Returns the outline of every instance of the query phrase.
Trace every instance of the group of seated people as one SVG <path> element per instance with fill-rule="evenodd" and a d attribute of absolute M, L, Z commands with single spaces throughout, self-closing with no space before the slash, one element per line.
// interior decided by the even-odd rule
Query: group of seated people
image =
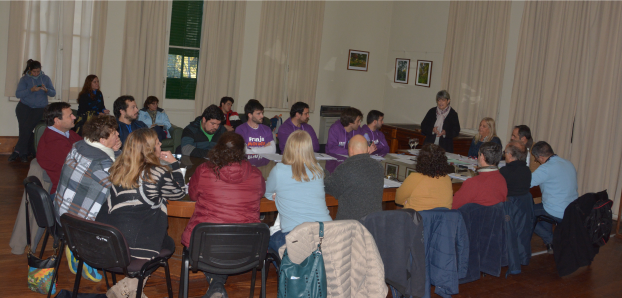
<path fill-rule="evenodd" d="M 174 240 L 167 235 L 167 202 L 184 198 L 187 186 L 190 200 L 196 201 L 195 210 L 182 236 L 181 243 L 188 247 L 193 228 L 200 223 L 260 223 L 260 201 L 262 197 L 274 200 L 279 214 L 270 239 L 270 249 L 278 250 L 285 242 L 285 236 L 303 222 L 332 221 L 325 199 L 327 193 L 333 196 L 340 202 L 336 220 L 358 219 L 382 209 L 384 169 L 370 154 L 387 155 L 389 148 L 381 128 L 384 116 L 381 111 L 371 110 L 367 116 L 367 125 L 359 127 L 363 114 L 356 108 L 345 109 L 340 118 L 330 128 L 325 153 L 344 155 L 348 158 L 329 175 L 318 162 L 314 153 L 319 151 L 318 137 L 309 123 L 309 106 L 301 101 L 293 105 L 288 119 L 278 128 L 277 138 L 283 161 L 276 164 L 265 181 L 260 171 L 247 160 L 246 154 L 275 153 L 277 144 L 271 129 L 262 123 L 264 108 L 259 101 L 252 99 L 244 106 L 244 118 L 231 110 L 234 98 L 224 97 L 219 106 L 211 105 L 183 130 L 182 142 L 177 150 L 183 155 L 208 159 L 197 167 L 186 187 L 179 163 L 171 152 L 161 150 L 160 132 L 151 128 L 162 126 L 165 132 L 171 125 L 158 107 L 158 98 L 148 97 L 143 110 L 139 111 L 132 96 L 121 96 L 114 103 L 114 117 L 103 112 L 86 120 L 81 129 L 82 137 L 73 131 L 75 118 L 68 103 L 52 103 L 46 107 L 44 114 L 48 126 L 39 142 L 37 159 L 52 181 L 51 196 L 59 217 L 66 212 L 117 227 L 127 239 L 132 259 L 151 259 L 163 248 L 174 249 Z M 480 126 L 477 147 L 478 175 L 465 181 L 459 191 L 454 194 L 451 180 L 447 174 L 447 159 L 444 149 L 433 140 L 424 145 L 417 157 L 416 173 L 409 175 L 396 193 L 395 203 L 420 211 L 438 208 L 456 209 L 470 202 L 488 206 L 505 201 L 507 197 L 528 194 L 530 187 L 541 186 L 543 203 L 534 205 L 536 215 L 548 215 L 561 222 L 565 207 L 577 197 L 576 171 L 572 163 L 555 155 L 550 145 L 542 141 L 532 145 L 531 131 L 524 125 L 516 126 L 505 149 L 495 139 L 493 119 L 485 118 Z M 205 272 L 210 286 L 205 297 L 226 297 L 225 284 L 227 276 Z M 136 278 L 125 278 L 109 290 L 109 297 L 131 297 L 138 287 Z M 550 250 L 552 241 L 552 226 L 540 221 L 536 230 Z M 101 273 L 85 265 L 83 276 L 92 281 L 101 281 Z M 526 163 L 529 152 L 540 166 L 532 173 Z M 70 270 L 75 273 L 77 262 L 67 249 Z M 443 139 L 445 129 L 435 130 L 436 140 Z M 504 155 L 507 165 L 499 170 L 498 165 Z"/>

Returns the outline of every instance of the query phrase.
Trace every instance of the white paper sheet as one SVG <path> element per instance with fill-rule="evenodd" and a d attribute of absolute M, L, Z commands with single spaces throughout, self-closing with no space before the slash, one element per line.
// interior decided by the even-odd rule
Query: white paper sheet
<path fill-rule="evenodd" d="M 401 182 L 384 178 L 384 188 L 397 188 L 401 186 L 402 184 Z"/>
<path fill-rule="evenodd" d="M 281 162 L 282 158 L 282 155 L 278 154 L 265 153 L 261 153 L 257 155 L 259 155 L 264 158 L 277 162 Z"/>
<path fill-rule="evenodd" d="M 315 153 L 315 158 L 318 160 L 336 160 L 338 159 L 334 157 L 327 154 L 321 153 Z"/>
<path fill-rule="evenodd" d="M 453 173 L 449 173 L 451 174 L 448 174 L 451 178 L 460 180 L 464 181 L 470 178 L 471 177 L 467 177 L 469 176 Z"/>
<path fill-rule="evenodd" d="M 385 160 L 385 158 L 377 155 L 370 155 L 371 158 L 379 161 Z"/>

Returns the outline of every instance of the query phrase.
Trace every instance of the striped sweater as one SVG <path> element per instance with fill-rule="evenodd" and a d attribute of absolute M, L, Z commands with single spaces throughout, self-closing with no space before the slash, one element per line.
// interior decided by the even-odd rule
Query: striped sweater
<path fill-rule="evenodd" d="M 164 167 L 156 167 L 150 170 L 155 184 L 139 180 L 139 188 L 127 189 L 115 184 L 111 187 L 110 196 L 97 216 L 96 221 L 114 226 L 119 229 L 126 239 L 129 247 L 131 257 L 138 259 L 150 259 L 158 255 L 162 247 L 163 242 L 166 236 L 168 224 L 167 211 L 168 200 L 179 200 L 185 196 L 185 185 L 183 175 L 181 174 L 179 161 L 170 165 L 171 171 Z"/>

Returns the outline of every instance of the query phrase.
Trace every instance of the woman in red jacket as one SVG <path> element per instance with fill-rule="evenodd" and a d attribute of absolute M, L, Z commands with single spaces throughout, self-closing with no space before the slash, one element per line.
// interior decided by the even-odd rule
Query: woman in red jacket
<path fill-rule="evenodd" d="M 260 223 L 260 200 L 265 192 L 265 181 L 260 171 L 246 160 L 244 139 L 234 132 L 226 132 L 221 136 L 216 145 L 208 154 L 209 161 L 198 166 L 193 174 L 189 184 L 189 195 L 192 200 L 196 201 L 195 210 L 182 236 L 182 244 L 189 247 L 192 231 L 197 224 L 206 222 L 213 223 Z M 210 284 L 208 291 L 204 297 L 210 297 L 214 294 L 219 293 L 226 297 L 224 285 L 228 276 L 204 272 Z"/>

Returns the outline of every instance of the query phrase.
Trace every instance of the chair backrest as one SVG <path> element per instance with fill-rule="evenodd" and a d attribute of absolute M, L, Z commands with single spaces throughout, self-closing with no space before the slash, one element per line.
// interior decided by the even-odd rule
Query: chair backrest
<path fill-rule="evenodd" d="M 34 214 L 38 226 L 42 228 L 51 228 L 55 226 L 55 219 L 53 202 L 51 200 L 47 191 L 43 189 L 40 181 L 35 175 L 25 178 L 24 183 L 29 202 Z"/>
<path fill-rule="evenodd" d="M 121 232 L 116 228 L 112 226 L 78 217 L 69 213 L 66 213 L 61 216 L 61 223 L 65 234 L 65 238 L 70 249 L 76 258 L 82 260 L 93 267 L 106 269 L 109 268 L 120 267 L 127 275 L 127 267 L 130 263 L 130 258 L 129 249 L 126 241 Z"/>
<path fill-rule="evenodd" d="M 239 224 L 220 224 L 202 223 L 195 226 L 193 230 L 190 242 L 189 253 L 190 263 L 192 270 L 196 272 L 197 269 L 217 274 L 232 274 L 244 272 L 256 267 L 261 268 L 267 252 L 270 233 L 268 226 L 263 223 Z"/>

